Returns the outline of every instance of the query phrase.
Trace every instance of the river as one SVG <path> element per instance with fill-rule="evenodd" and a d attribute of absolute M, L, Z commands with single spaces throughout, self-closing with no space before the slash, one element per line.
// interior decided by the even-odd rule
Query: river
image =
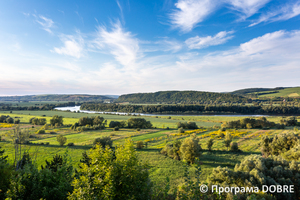
<path fill-rule="evenodd" d="M 180 114 L 176 115 L 172 114 L 154 114 L 136 113 L 131 113 L 113 112 L 104 112 L 84 110 L 80 110 L 80 106 L 76 106 L 72 107 L 58 107 L 54 108 L 55 110 L 64 111 L 69 111 L 74 112 L 74 111 L 78 112 L 79 111 L 83 113 L 91 113 L 108 114 L 125 115 L 131 114 L 132 115 L 150 116 L 184 116 L 184 114 Z M 267 117 L 269 115 L 248 115 L 230 114 L 218 114 L 220 115 L 214 114 L 210 114 L 212 115 L 205 114 L 191 115 L 187 114 L 187 116 L 218 116 L 235 117 L 259 117 L 263 116 Z"/>

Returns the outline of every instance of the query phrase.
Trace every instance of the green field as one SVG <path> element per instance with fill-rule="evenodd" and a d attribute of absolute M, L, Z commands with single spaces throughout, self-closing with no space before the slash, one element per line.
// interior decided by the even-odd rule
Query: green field
<path fill-rule="evenodd" d="M 75 113 L 59 111 L 13 111 L 12 113 L 6 112 L 1 112 L 0 115 L 4 114 L 13 117 L 20 117 L 21 123 L 21 128 L 28 130 L 32 136 L 29 139 L 33 144 L 23 145 L 22 149 L 29 152 L 33 159 L 39 167 L 44 164 L 46 159 L 50 160 L 55 154 L 64 154 L 67 150 L 75 167 L 77 167 L 83 152 L 91 148 L 95 138 L 106 136 L 111 136 L 114 142 L 113 146 L 124 143 L 126 138 L 130 138 L 135 142 L 140 141 L 147 142 L 147 148 L 137 150 L 139 157 L 143 162 L 147 162 L 150 167 L 150 176 L 153 182 L 163 185 L 167 178 L 170 178 L 171 186 L 174 190 L 177 184 L 181 182 L 184 176 L 185 168 L 182 161 L 174 160 L 159 153 L 161 149 L 167 142 L 177 139 L 182 140 L 190 135 L 176 136 L 172 136 L 179 132 L 176 128 L 176 122 L 191 121 L 195 121 L 197 125 L 205 127 L 205 131 L 197 134 L 198 138 L 210 134 L 217 129 L 211 128 L 215 125 L 220 126 L 221 122 L 225 122 L 240 119 L 243 117 L 225 116 L 173 116 L 143 117 L 147 120 L 151 121 L 156 128 L 150 129 L 143 129 L 139 131 L 132 129 L 122 128 L 118 131 L 113 131 L 113 129 L 108 127 L 103 130 L 77 132 L 67 127 L 53 128 L 48 129 L 45 134 L 35 134 L 42 126 L 33 126 L 28 124 L 30 117 L 40 117 L 44 115 L 48 122 L 53 115 L 59 115 L 64 116 L 64 124 L 71 124 L 76 123 L 81 116 L 94 116 L 99 114 L 95 114 Z M 262 135 L 266 135 L 273 136 L 281 132 L 286 132 L 293 131 L 293 126 L 288 129 L 284 130 L 264 130 L 254 129 L 236 130 L 244 133 L 243 135 L 234 138 L 233 141 L 238 143 L 242 152 L 229 152 L 224 146 L 223 139 L 214 138 L 213 152 L 208 152 L 206 144 L 210 137 L 201 138 L 200 141 L 203 151 L 200 157 L 202 173 L 200 178 L 203 182 L 216 166 L 219 166 L 232 168 L 246 156 L 250 154 L 260 154 L 259 142 Z M 2 139 L 0 144 L 5 150 L 5 154 L 9 156 L 9 161 L 13 163 L 14 153 L 14 147 L 10 136 L 13 128 L 0 128 L 0 135 Z M 134 116 L 125 116 L 100 114 L 103 117 L 109 121 L 113 120 L 117 121 L 126 120 Z M 74 146 L 60 146 L 56 139 L 59 134 L 66 136 L 68 143 L 74 143 Z M 270 121 L 279 122 L 280 117 L 266 117 Z M 194 169 L 190 167 L 191 172 Z"/>
<path fill-rule="evenodd" d="M 257 94 L 259 98 L 260 97 L 300 97 L 300 87 L 295 87 L 291 88 L 287 88 L 279 90 L 273 90 L 261 92 L 254 93 L 252 94 Z M 271 94 L 266 94 L 260 95 L 260 93 L 269 93 Z M 275 93 L 272 93 L 276 91 L 279 91 Z"/>

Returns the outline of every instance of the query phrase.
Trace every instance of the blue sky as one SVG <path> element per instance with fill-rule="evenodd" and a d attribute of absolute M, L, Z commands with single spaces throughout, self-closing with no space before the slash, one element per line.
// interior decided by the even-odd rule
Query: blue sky
<path fill-rule="evenodd" d="M 253 87 L 299 86 L 300 62 L 300 0 L 150 0 L 130 0 L 66 1 L 8 0 L 0 2 L 0 95 L 57 94 L 121 94 L 141 92 L 151 92 L 169 90 L 189 90 L 223 92 Z"/>

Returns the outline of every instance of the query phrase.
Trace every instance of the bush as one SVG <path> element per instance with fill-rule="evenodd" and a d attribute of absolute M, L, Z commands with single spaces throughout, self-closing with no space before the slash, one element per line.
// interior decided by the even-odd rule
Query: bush
<path fill-rule="evenodd" d="M 37 118 L 33 117 L 35 118 L 31 118 L 29 121 L 30 124 L 37 125 L 42 125 L 46 124 L 47 121 L 46 118 Z"/>
<path fill-rule="evenodd" d="M 236 142 L 232 142 L 230 145 L 230 151 L 236 152 L 239 151 L 239 148 L 237 143 Z"/>
<path fill-rule="evenodd" d="M 300 172 L 299 163 L 295 162 L 289 162 L 280 157 L 271 156 L 267 158 L 257 155 L 251 155 L 246 157 L 242 160 L 240 164 L 236 164 L 234 170 L 231 170 L 227 168 L 216 167 L 208 178 L 209 185 L 216 185 L 230 187 L 255 187 L 262 188 L 262 185 L 294 185 L 294 189 L 295 193 L 283 193 L 279 192 L 271 193 L 267 193 L 274 195 L 278 199 L 297 199 L 300 194 L 300 184 L 299 180 L 300 176 Z M 245 197 L 240 199 L 246 199 Z"/>
<path fill-rule="evenodd" d="M 74 146 L 74 143 L 68 143 L 67 146 Z"/>
<path fill-rule="evenodd" d="M 41 129 L 37 131 L 37 134 L 45 134 L 45 130 L 43 129 Z"/>
<path fill-rule="evenodd" d="M 207 147 L 210 152 L 212 149 L 213 144 L 213 142 L 214 144 L 213 139 L 209 139 L 207 142 Z"/>
<path fill-rule="evenodd" d="M 109 123 L 109 127 L 112 128 L 117 127 L 121 128 L 125 128 L 127 126 L 127 122 L 125 121 L 120 121 L 122 122 L 118 121 L 112 121 Z"/>
<path fill-rule="evenodd" d="M 67 142 L 67 138 L 62 135 L 59 135 L 56 137 L 58 142 L 59 142 L 60 146 L 62 146 Z"/>
<path fill-rule="evenodd" d="M 137 127 L 136 131 L 140 131 L 142 129 L 138 128 Z"/>
<path fill-rule="evenodd" d="M 195 122 L 178 122 L 176 123 L 177 127 L 177 128 L 190 129 L 197 129 L 198 127 Z"/>
<path fill-rule="evenodd" d="M 182 143 L 180 140 L 176 140 L 172 142 L 166 144 L 164 148 L 162 149 L 160 153 L 171 158 L 176 160 L 180 160 L 181 159 L 180 154 L 180 147 Z"/>
<path fill-rule="evenodd" d="M 151 122 L 149 121 L 147 121 L 143 118 L 131 118 L 127 120 L 128 126 L 128 128 L 145 128 L 143 129 L 151 128 L 152 126 Z"/>
<path fill-rule="evenodd" d="M 151 191 L 151 185 L 147 166 L 139 162 L 138 158 L 133 146 L 133 142 L 127 140 L 124 146 L 118 146 L 114 154 L 113 150 L 108 148 L 104 149 L 100 145 L 96 145 L 95 148 L 90 150 L 87 156 L 89 160 L 88 163 L 81 163 L 81 166 L 78 170 L 78 177 L 75 177 L 73 182 L 74 190 L 68 198 L 69 200 L 82 199 L 135 199 L 137 200 L 150 199 Z"/>
<path fill-rule="evenodd" d="M 201 151 L 202 149 L 200 143 L 199 145 L 199 140 L 200 139 L 196 138 L 196 134 L 192 134 L 190 137 L 185 139 L 181 145 L 180 150 L 181 155 L 182 159 L 183 160 L 190 164 L 191 164 L 195 163 L 196 159 L 201 155 Z"/>
<path fill-rule="evenodd" d="M 115 127 L 114 126 L 113 131 L 119 131 L 119 127 Z"/>
<path fill-rule="evenodd" d="M 106 136 L 108 137 L 96 138 L 93 143 L 95 145 L 100 145 L 104 148 L 107 146 L 109 146 L 111 149 L 113 142 L 111 138 L 111 137 Z"/>
<path fill-rule="evenodd" d="M 184 129 L 182 127 L 178 129 L 178 133 L 184 133 Z"/>
<path fill-rule="evenodd" d="M 56 127 L 63 126 L 63 116 L 54 115 L 52 118 L 51 120 L 50 118 L 50 123 L 51 125 Z"/>
<path fill-rule="evenodd" d="M 144 145 L 143 141 L 138 141 L 136 144 L 136 148 L 139 149 L 141 149 L 145 146 Z"/>

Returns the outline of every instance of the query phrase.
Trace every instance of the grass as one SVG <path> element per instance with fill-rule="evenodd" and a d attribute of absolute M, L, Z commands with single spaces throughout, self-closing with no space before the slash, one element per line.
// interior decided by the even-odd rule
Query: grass
<path fill-rule="evenodd" d="M 300 95 L 300 87 L 294 87 L 292 88 L 287 88 L 280 90 L 275 90 L 263 92 L 260 92 L 263 93 L 269 92 L 271 93 L 270 94 L 259 95 L 260 93 L 255 93 L 258 94 L 260 98 L 261 97 L 299 97 Z M 276 92 L 274 91 L 278 91 L 278 93 L 272 93 L 270 92 Z"/>
<path fill-rule="evenodd" d="M 67 151 L 72 160 L 73 165 L 77 167 L 83 152 L 91 148 L 95 138 L 106 136 L 111 136 L 115 146 L 117 143 L 124 144 L 126 138 L 130 137 L 135 142 L 140 141 L 151 140 L 148 145 L 148 148 L 141 149 L 137 149 L 137 153 L 141 161 L 148 163 L 149 167 L 150 177 L 153 182 L 163 187 L 168 177 L 170 180 L 172 191 L 182 182 L 186 168 L 182 161 L 174 160 L 159 153 L 161 149 L 168 142 L 174 139 L 184 140 L 188 135 L 172 137 L 171 135 L 178 132 L 176 126 L 176 122 L 181 121 L 196 121 L 198 126 L 202 125 L 208 127 L 219 125 L 223 122 L 241 119 L 242 117 L 204 116 L 173 116 L 143 117 L 152 122 L 156 126 L 161 128 L 153 129 L 143 129 L 139 131 L 132 129 L 122 128 L 118 131 L 113 131 L 112 127 L 101 130 L 78 132 L 66 127 L 56 128 L 52 128 L 46 130 L 46 134 L 35 134 L 42 126 L 34 126 L 27 124 L 31 117 L 40 117 L 45 114 L 48 122 L 53 115 L 63 115 L 65 123 L 76 123 L 81 116 L 94 116 L 99 114 L 74 113 L 58 111 L 13 111 L 13 113 L 1 112 L 0 114 L 7 114 L 13 117 L 20 117 L 22 129 L 27 129 L 33 137 L 29 140 L 35 144 L 23 145 L 22 149 L 29 152 L 33 159 L 39 167 L 45 164 L 45 159 L 49 160 L 56 154 L 63 154 Z M 223 139 L 218 138 L 214 138 L 213 151 L 209 152 L 207 149 L 206 144 L 210 137 L 199 139 L 203 150 L 200 158 L 201 164 L 201 174 L 200 181 L 205 181 L 215 167 L 219 166 L 232 168 L 246 156 L 253 154 L 260 154 L 259 144 L 261 136 L 268 135 L 272 137 L 281 132 L 286 132 L 293 131 L 291 126 L 289 129 L 283 130 L 261 130 L 257 129 L 245 130 L 237 130 L 243 132 L 248 132 L 240 137 L 233 138 L 233 142 L 238 142 L 240 149 L 244 152 L 229 152 L 224 146 Z M 12 128 L 0 128 L 0 137 L 6 141 L 0 141 L 0 145 L 5 151 L 5 155 L 9 155 L 9 162 L 12 163 L 14 158 L 14 146 L 12 143 L 11 134 Z M 67 137 L 67 143 L 74 143 L 75 146 L 65 147 L 67 146 L 59 146 L 56 137 L 59 133 Z M 123 120 L 127 120 L 131 116 L 107 115 L 101 114 L 107 121 L 114 120 L 118 121 Z M 269 121 L 279 122 L 282 117 L 267 117 Z M 209 129 L 208 131 L 197 134 L 198 137 L 216 130 L 217 129 Z M 193 167 L 189 166 L 188 170 L 193 171 Z M 58 134 L 50 134 L 50 132 L 55 132 Z M 171 127 L 167 131 L 165 127 Z M 49 143 L 49 145 L 44 144 Z"/>

